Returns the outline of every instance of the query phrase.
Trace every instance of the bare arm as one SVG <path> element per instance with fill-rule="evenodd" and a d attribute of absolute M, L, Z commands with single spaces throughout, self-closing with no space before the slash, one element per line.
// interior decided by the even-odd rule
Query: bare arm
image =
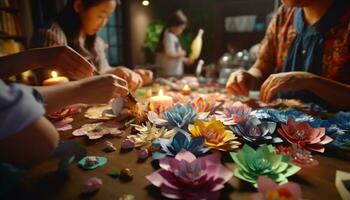
<path fill-rule="evenodd" d="M 29 167 L 47 159 L 50 157 L 53 151 L 58 145 L 59 140 L 59 136 L 56 130 L 50 122 L 44 117 L 40 117 L 21 131 L 18 133 L 3 140 L 0 140 L 0 159 L 6 162 L 19 165 L 26 167 Z"/>

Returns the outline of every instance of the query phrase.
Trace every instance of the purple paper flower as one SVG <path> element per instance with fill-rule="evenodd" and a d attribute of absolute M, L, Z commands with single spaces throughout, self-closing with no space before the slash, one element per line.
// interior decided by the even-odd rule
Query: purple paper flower
<path fill-rule="evenodd" d="M 160 169 L 145 177 L 154 185 L 160 187 L 162 195 L 168 198 L 175 199 L 219 199 L 219 191 L 223 188 L 225 183 L 233 176 L 233 173 L 221 164 L 220 158 L 220 154 L 213 154 L 199 158 L 198 158 L 190 152 L 182 149 L 174 158 L 168 157 L 163 158 L 159 162 L 161 169 Z"/>
<path fill-rule="evenodd" d="M 245 104 L 244 104 L 239 101 L 236 101 L 238 102 L 227 104 L 226 103 L 223 107 L 223 111 L 217 111 L 215 116 L 217 120 L 221 121 L 225 125 L 233 125 L 247 121 L 251 116 L 250 114 L 252 110 L 250 107 Z"/>
<path fill-rule="evenodd" d="M 271 144 L 280 143 L 284 141 L 280 138 L 275 134 L 274 134 L 276 127 L 276 123 L 274 122 L 261 121 L 257 118 L 253 117 L 244 123 L 241 123 L 230 127 L 231 130 L 243 139 L 248 143 L 253 146 L 260 146 L 264 144 Z"/>

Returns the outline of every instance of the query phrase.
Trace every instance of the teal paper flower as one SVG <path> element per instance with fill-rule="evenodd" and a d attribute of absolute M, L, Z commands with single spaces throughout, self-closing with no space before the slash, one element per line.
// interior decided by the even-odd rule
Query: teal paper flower
<path fill-rule="evenodd" d="M 174 107 L 175 108 L 169 109 L 163 112 L 163 115 L 165 119 L 168 123 L 168 129 L 170 130 L 174 128 L 178 128 L 180 129 L 187 130 L 188 125 L 192 123 L 197 119 L 201 118 L 193 108 L 190 104 L 185 105 L 181 105 L 179 104 Z"/>
<path fill-rule="evenodd" d="M 266 145 L 262 146 L 255 151 L 254 149 L 247 145 L 244 145 L 242 149 L 237 153 L 231 152 L 230 154 L 232 158 L 238 166 L 234 171 L 234 175 L 238 178 L 246 181 L 252 183 L 257 188 L 257 180 L 259 176 L 267 176 L 276 182 L 282 184 L 288 182 L 287 176 L 288 177 L 294 174 L 300 170 L 300 167 L 294 165 L 289 163 L 290 158 L 286 155 L 278 154 L 277 156 L 275 148 L 271 145 Z"/>

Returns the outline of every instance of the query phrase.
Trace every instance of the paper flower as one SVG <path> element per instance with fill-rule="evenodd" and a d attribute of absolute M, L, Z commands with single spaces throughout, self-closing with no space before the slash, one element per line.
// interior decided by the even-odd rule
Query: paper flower
<path fill-rule="evenodd" d="M 346 151 L 350 151 L 350 133 L 348 132 L 342 132 L 344 133 L 340 133 L 333 136 L 336 136 L 332 139 L 334 139 L 332 143 L 330 144 L 340 149 L 341 150 Z"/>
<path fill-rule="evenodd" d="M 159 138 L 168 138 L 172 137 L 175 133 L 175 131 L 167 131 L 165 127 L 159 128 L 158 129 L 154 123 L 153 126 L 150 122 L 146 122 L 146 124 L 144 125 L 137 125 L 133 124 L 132 126 L 136 127 L 135 128 L 139 133 L 135 135 L 130 135 L 126 137 L 131 140 L 135 143 L 135 147 L 139 147 L 143 146 L 148 147 L 152 146 L 153 141 Z"/>
<path fill-rule="evenodd" d="M 244 123 L 241 123 L 230 127 L 234 132 L 235 133 L 249 143 L 249 145 L 255 146 L 259 146 L 263 144 L 270 144 L 279 143 L 283 142 L 283 140 L 274 134 L 274 132 L 276 128 L 276 124 L 275 122 L 271 122 L 261 121 L 257 118 L 253 117 Z"/>
<path fill-rule="evenodd" d="M 81 167 L 85 169 L 89 170 L 104 166 L 107 162 L 107 158 L 103 157 L 93 156 L 86 156 L 78 162 Z"/>
<path fill-rule="evenodd" d="M 113 112 L 112 110 L 112 106 L 109 104 L 103 104 L 99 105 L 96 105 L 92 106 L 85 111 L 84 117 L 88 118 L 89 119 L 97 119 L 102 120 L 106 119 L 107 120 L 113 118 L 117 117 L 116 116 Z"/>
<path fill-rule="evenodd" d="M 113 136 L 118 136 L 124 133 L 120 130 L 118 129 L 122 127 L 122 126 L 119 122 L 113 121 L 109 121 L 111 122 L 102 122 L 90 124 L 86 124 L 81 127 L 81 128 L 74 131 L 73 132 L 72 134 L 75 136 L 81 136 L 85 135 L 88 136 L 89 139 L 98 139 L 104 136 L 105 135 L 109 134 Z"/>
<path fill-rule="evenodd" d="M 168 157 L 163 158 L 159 162 L 161 169 L 160 169 L 145 177 L 156 187 L 160 187 L 162 195 L 168 198 L 175 199 L 219 199 L 219 191 L 223 188 L 225 183 L 232 177 L 233 173 L 222 165 L 220 159 L 220 154 L 213 154 L 199 158 L 198 158 L 190 152 L 182 149 L 174 158 Z"/>
<path fill-rule="evenodd" d="M 69 106 L 68 106 L 58 111 L 48 115 L 49 118 L 55 121 L 59 121 L 63 120 L 67 118 L 70 118 L 76 114 L 80 112 L 81 112 L 82 108 L 84 108 L 87 106 L 84 104 L 74 104 Z"/>
<path fill-rule="evenodd" d="M 194 155 L 198 156 L 202 155 L 208 151 L 209 151 L 209 148 L 205 148 L 203 147 L 204 143 L 204 137 L 195 137 L 191 139 L 190 138 L 189 134 L 182 131 L 178 131 L 174 136 L 169 139 L 165 139 L 161 138 L 154 142 L 154 146 L 158 146 L 160 147 L 160 151 L 159 152 L 155 152 L 153 153 L 153 157 L 154 159 L 158 159 L 162 158 L 166 156 L 174 156 L 183 149 L 187 150 L 194 154 Z"/>
<path fill-rule="evenodd" d="M 73 127 L 70 123 L 74 121 L 73 118 L 67 117 L 65 118 L 60 121 L 53 122 L 53 124 L 55 127 L 57 131 L 64 131 L 71 130 Z"/>
<path fill-rule="evenodd" d="M 92 177 L 88 179 L 85 184 L 85 193 L 89 193 L 88 194 L 96 192 L 102 187 L 103 183 L 103 182 L 100 178 L 94 177 Z"/>
<path fill-rule="evenodd" d="M 224 104 L 223 111 L 217 111 L 215 116 L 217 120 L 219 120 L 225 124 L 223 125 L 233 125 L 247 121 L 251 116 L 250 115 L 252 109 L 248 106 L 247 105 L 242 103 L 239 101 L 236 102 L 232 104 Z"/>
<path fill-rule="evenodd" d="M 197 113 L 190 104 L 184 105 L 177 104 L 174 108 L 172 108 L 167 110 L 162 113 L 164 119 L 163 123 L 164 122 L 166 121 L 165 125 L 166 124 L 170 130 L 174 128 L 186 130 L 189 124 L 194 122 L 197 119 L 205 119 L 207 116 L 207 114 L 198 115 Z"/>
<path fill-rule="evenodd" d="M 336 115 L 329 119 L 329 122 L 336 125 L 341 129 L 343 130 L 350 131 L 350 112 L 338 112 Z"/>
<path fill-rule="evenodd" d="M 254 194 L 252 197 L 253 200 L 301 200 L 302 197 L 302 193 L 301 188 L 298 184 L 290 182 L 279 186 L 279 185 L 269 178 L 265 176 L 260 176 L 258 179 L 257 183 L 258 187 L 258 193 Z"/>
<path fill-rule="evenodd" d="M 278 129 L 278 131 L 286 140 L 292 144 L 296 144 L 299 148 L 302 148 L 311 151 L 315 151 L 323 153 L 325 149 L 324 145 L 329 143 L 333 140 L 329 136 L 325 135 L 325 128 L 312 128 L 309 124 L 308 122 L 296 122 L 294 119 L 290 118 L 287 123 L 288 124 L 282 124 L 280 129 Z"/>
<path fill-rule="evenodd" d="M 284 183 L 288 181 L 287 177 L 291 176 L 301 169 L 300 167 L 293 165 L 289 163 L 290 158 L 286 155 L 277 155 L 275 148 L 271 145 L 266 145 L 259 147 L 256 151 L 248 145 L 244 145 L 242 149 L 237 153 L 230 152 L 230 154 L 234 161 L 237 165 L 237 167 L 234 171 L 234 175 L 239 178 L 253 184 L 257 188 L 257 180 L 259 176 L 268 176 L 276 182 L 280 183 Z"/>
<path fill-rule="evenodd" d="M 193 100 L 191 104 L 194 109 L 199 113 L 214 113 L 216 109 L 222 105 L 222 103 L 216 101 L 211 99 L 206 99 L 202 97 L 198 97 L 194 100 Z"/>
<path fill-rule="evenodd" d="M 310 151 L 303 149 L 299 147 L 295 144 L 292 144 L 292 146 L 286 147 L 281 146 L 283 145 L 279 145 L 276 150 L 277 154 L 281 154 L 282 153 L 289 156 L 291 159 L 292 163 L 293 163 L 301 167 L 306 168 L 312 167 L 317 165 L 320 163 L 315 159 L 314 159 Z"/>
<path fill-rule="evenodd" d="M 305 114 L 301 112 L 294 109 L 290 109 L 279 111 L 275 109 L 258 109 L 258 110 L 251 112 L 253 113 L 251 114 L 260 119 L 268 120 L 269 121 L 273 121 L 277 123 L 286 123 L 290 117 L 294 118 L 296 122 L 297 121 L 309 121 L 313 120 L 313 117 Z"/>
<path fill-rule="evenodd" d="M 231 150 L 235 149 L 239 147 L 240 143 L 236 140 L 237 138 L 233 133 L 232 131 L 226 130 L 225 131 L 225 127 L 222 122 L 221 122 L 217 120 L 211 120 L 207 122 L 202 121 L 200 120 L 196 120 L 194 125 L 189 125 L 189 130 L 193 137 L 197 137 L 202 136 L 205 138 L 205 144 L 209 147 L 221 150 Z"/>

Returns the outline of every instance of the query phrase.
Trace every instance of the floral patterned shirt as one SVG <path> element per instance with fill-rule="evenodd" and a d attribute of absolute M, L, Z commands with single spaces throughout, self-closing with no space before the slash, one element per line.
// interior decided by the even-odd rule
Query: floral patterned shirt
<path fill-rule="evenodd" d="M 321 76 L 344 83 L 350 84 L 350 4 L 348 4 L 346 10 L 342 16 L 338 19 L 336 24 L 325 33 L 323 44 L 324 49 L 322 59 L 321 70 Z M 293 44 L 297 34 L 294 24 L 294 20 L 295 14 L 298 8 L 289 8 L 283 5 L 278 10 L 271 22 L 261 43 L 258 58 L 271 66 L 276 67 L 276 72 L 283 72 L 283 66 L 287 58 L 290 49 Z"/>

